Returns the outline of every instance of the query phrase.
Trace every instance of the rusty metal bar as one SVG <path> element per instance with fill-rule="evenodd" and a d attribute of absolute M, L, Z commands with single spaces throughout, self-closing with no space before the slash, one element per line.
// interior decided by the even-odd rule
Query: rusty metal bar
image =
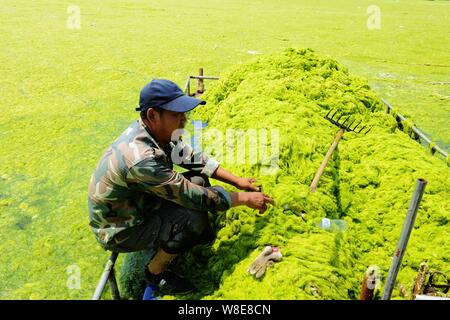
<path fill-rule="evenodd" d="M 425 281 L 429 270 L 428 266 L 426 262 L 422 262 L 420 265 L 418 275 L 415 282 L 413 290 L 413 297 L 418 296 L 416 295 L 422 294 L 424 287 Z"/>
<path fill-rule="evenodd" d="M 360 296 L 360 300 L 372 300 L 373 298 L 376 281 L 376 279 L 373 275 L 369 275 L 365 274 L 363 280 Z"/>
<path fill-rule="evenodd" d="M 196 92 L 199 96 L 200 95 L 204 93 L 204 79 L 202 78 L 203 76 L 203 68 L 200 68 L 199 71 L 199 78 L 197 78 L 197 88 Z"/>
<path fill-rule="evenodd" d="M 204 81 L 202 80 L 219 80 L 220 78 L 216 76 L 204 76 L 203 73 L 203 68 L 199 68 L 199 75 L 195 76 L 189 76 L 186 81 L 184 89 L 185 94 L 189 96 L 191 96 L 190 87 L 190 80 L 193 79 L 197 79 L 198 83 L 197 90 L 195 94 L 201 95 L 205 91 L 204 86 Z"/>

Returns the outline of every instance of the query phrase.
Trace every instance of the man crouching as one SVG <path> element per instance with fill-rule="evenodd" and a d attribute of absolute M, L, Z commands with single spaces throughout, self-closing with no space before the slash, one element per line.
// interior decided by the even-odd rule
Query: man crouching
<path fill-rule="evenodd" d="M 181 140 L 172 141 L 172 134 L 175 130 L 184 128 L 187 120 L 185 113 L 206 102 L 186 95 L 176 84 L 168 80 L 154 79 L 141 90 L 139 103 L 140 119 L 132 123 L 110 146 L 104 154 L 91 178 L 88 193 L 88 204 L 90 215 L 90 225 L 98 241 L 104 249 L 119 252 L 129 252 L 143 250 L 156 249 L 156 253 L 145 269 L 146 281 L 158 287 L 162 294 L 184 294 L 194 291 L 194 287 L 189 281 L 168 270 L 169 264 L 176 256 L 186 252 L 196 245 L 214 241 L 215 235 L 208 219 L 208 211 L 225 211 L 232 207 L 242 205 L 264 212 L 267 208 L 266 203 L 274 203 L 270 197 L 258 191 L 253 178 L 239 178 L 219 166 L 218 162 L 200 152 L 194 152 L 192 148 Z M 219 186 L 211 186 L 208 179 L 210 177 L 251 192 L 228 192 Z M 183 158 L 190 160 L 180 163 L 181 167 L 189 170 L 185 173 L 181 174 L 173 170 L 173 161 L 171 155 L 183 151 Z"/>

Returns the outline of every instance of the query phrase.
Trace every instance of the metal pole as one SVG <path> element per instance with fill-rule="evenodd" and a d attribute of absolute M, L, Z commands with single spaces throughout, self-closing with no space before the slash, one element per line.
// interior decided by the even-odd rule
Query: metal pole
<path fill-rule="evenodd" d="M 420 202 L 422 198 L 427 181 L 423 179 L 418 179 L 416 185 L 403 226 L 399 241 L 393 257 L 393 260 L 389 271 L 384 290 L 382 297 L 382 300 L 389 300 L 391 296 L 394 285 L 402 260 L 414 223 L 416 217 Z"/>
<path fill-rule="evenodd" d="M 121 299 L 115 275 L 115 271 L 114 268 L 112 268 L 109 275 L 108 280 L 108 284 L 109 282 L 111 296 L 113 300 L 119 300 Z"/>
<path fill-rule="evenodd" d="M 415 126 L 412 126 L 412 131 L 416 134 L 428 144 L 432 143 L 432 141 L 420 130 Z M 436 151 L 446 158 L 449 156 L 445 151 L 438 146 L 436 146 L 438 145 L 434 146 L 432 152 L 435 153 Z M 394 108 L 383 98 L 381 98 L 382 102 L 387 106 L 387 113 L 389 113 Z M 403 121 L 407 120 L 404 116 L 399 113 L 398 112 L 397 116 L 400 121 Z"/>
<path fill-rule="evenodd" d="M 105 266 L 103 273 L 97 286 L 94 294 L 92 300 L 100 300 L 103 291 L 107 281 L 108 281 L 110 274 L 110 273 L 114 266 L 116 260 L 118 256 L 118 252 L 112 252 Z"/>
<path fill-rule="evenodd" d="M 188 78 L 185 85 L 184 91 L 186 95 L 190 96 L 190 81 L 191 77 L 188 77 Z"/>
<path fill-rule="evenodd" d="M 220 78 L 221 77 L 213 76 L 190 76 L 190 79 L 204 79 L 215 80 L 219 80 Z"/>

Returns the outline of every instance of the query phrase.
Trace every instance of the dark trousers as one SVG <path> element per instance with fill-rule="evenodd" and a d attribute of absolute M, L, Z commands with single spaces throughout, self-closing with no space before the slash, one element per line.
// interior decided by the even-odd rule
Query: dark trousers
<path fill-rule="evenodd" d="M 162 206 L 145 219 L 141 224 L 123 231 L 116 235 L 114 243 L 108 250 L 120 252 L 129 252 L 162 248 L 166 252 L 170 254 L 180 254 L 187 251 L 197 244 L 205 244 L 214 240 L 216 236 L 209 221 L 207 212 L 202 212 L 186 208 L 167 200 L 163 200 Z M 193 172 L 187 172 L 182 174 L 193 183 L 206 187 L 211 186 L 207 177 Z"/>

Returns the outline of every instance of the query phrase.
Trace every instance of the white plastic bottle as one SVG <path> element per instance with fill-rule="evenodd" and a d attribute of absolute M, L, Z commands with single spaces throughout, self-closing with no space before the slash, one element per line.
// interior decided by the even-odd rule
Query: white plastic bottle
<path fill-rule="evenodd" d="M 320 227 L 325 230 L 333 232 L 343 232 L 346 230 L 347 226 L 346 221 L 341 219 L 336 219 L 322 218 L 321 222 L 320 223 Z"/>

